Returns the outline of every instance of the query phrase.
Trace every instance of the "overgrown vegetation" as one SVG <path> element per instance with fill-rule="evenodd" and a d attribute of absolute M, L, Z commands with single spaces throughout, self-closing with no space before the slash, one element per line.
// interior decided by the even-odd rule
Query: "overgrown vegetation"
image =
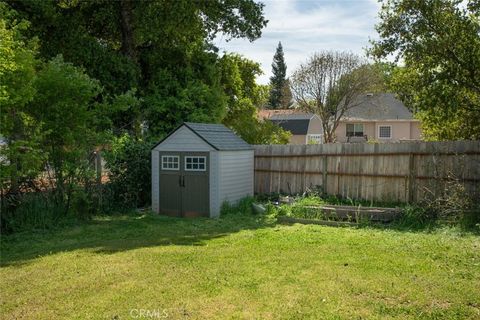
<path fill-rule="evenodd" d="M 268 213 L 275 216 L 283 216 L 319 220 L 335 220 L 335 214 L 327 214 L 318 208 L 319 206 L 338 205 L 343 205 L 361 208 L 376 207 L 395 208 L 399 208 L 403 211 L 399 218 L 395 219 L 388 227 L 405 229 L 410 230 L 440 228 L 446 225 L 457 226 L 464 229 L 480 232 L 480 208 L 479 204 L 474 203 L 473 199 L 468 198 L 468 194 L 462 193 L 460 198 L 456 198 L 458 194 L 447 188 L 443 198 L 437 198 L 417 204 L 412 204 L 385 202 L 378 202 L 341 198 L 334 196 L 325 195 L 320 192 L 316 191 L 301 195 L 295 196 L 284 196 L 277 194 L 261 195 L 257 196 L 257 200 L 265 204 Z M 359 222 L 364 225 L 372 224 L 368 221 L 352 215 L 348 220 L 350 222 Z"/>

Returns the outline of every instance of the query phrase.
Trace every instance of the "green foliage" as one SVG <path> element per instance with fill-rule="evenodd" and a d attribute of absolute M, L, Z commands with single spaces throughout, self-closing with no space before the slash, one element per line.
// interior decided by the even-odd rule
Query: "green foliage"
<path fill-rule="evenodd" d="M 88 160 L 88 155 L 100 141 L 94 124 L 98 115 L 97 110 L 98 106 L 94 100 L 101 90 L 98 81 L 92 79 L 81 70 L 66 62 L 59 56 L 49 62 L 39 72 L 35 82 L 36 94 L 29 106 L 29 113 L 42 124 L 45 135 L 41 142 L 41 148 L 48 153 L 48 165 L 54 178 L 54 186 L 59 193 L 60 201 L 64 201 L 64 195 L 68 198 L 75 184 L 93 178 L 93 173 Z"/>
<path fill-rule="evenodd" d="M 25 33 L 28 29 L 29 25 L 28 21 L 15 19 L 15 12 L 9 9 L 4 3 L 0 3 L 0 113 L 0 135 L 6 144 L 0 148 L 0 163 L 2 167 L 0 174 L 0 188 L 4 191 L 10 188 L 17 190 L 23 182 L 40 171 L 45 155 L 38 146 L 42 137 L 41 124 L 28 113 L 27 106 L 31 101 L 36 93 L 33 83 L 36 79 L 36 70 L 38 63 L 36 58 L 37 50 L 37 40 L 25 38 Z"/>
<path fill-rule="evenodd" d="M 228 104 L 227 113 L 223 121 L 223 123 L 232 129 L 246 141 L 251 144 L 286 144 L 289 140 L 290 134 L 278 126 L 268 121 L 259 120 L 257 116 L 258 108 L 256 108 L 264 102 L 264 88 L 256 84 L 255 77 L 261 74 L 261 70 L 259 64 L 244 58 L 236 54 L 225 54 L 221 60 L 222 78 L 221 80 L 224 92 L 228 95 Z"/>
<path fill-rule="evenodd" d="M 465 7 L 461 1 L 435 0 L 425 1 L 403 1 L 385 1 L 380 12 L 381 21 L 376 27 L 381 39 L 372 42 L 373 46 L 369 53 L 376 58 L 382 59 L 393 55 L 398 60 L 403 60 L 404 66 L 393 73 L 392 88 L 411 109 L 418 112 L 418 116 L 423 122 L 422 128 L 426 138 L 435 140 L 480 139 L 480 21 L 478 17 L 478 2 L 469 0 Z"/>
<path fill-rule="evenodd" d="M 158 137 L 167 133 L 183 121 L 220 122 L 225 115 L 226 106 L 225 95 L 220 86 L 217 48 L 212 45 L 212 41 L 219 32 L 228 37 L 248 39 L 252 41 L 259 37 L 266 22 L 263 16 L 263 5 L 250 0 L 214 1 L 107 1 L 94 0 L 82 2 L 72 1 L 57 2 L 53 1 L 32 2 L 28 1 L 12 1 L 9 5 L 33 23 L 31 33 L 41 38 L 41 56 L 48 60 L 62 53 L 65 60 L 85 69 L 89 76 L 99 80 L 104 90 L 99 100 L 107 101 L 118 95 L 136 89 L 136 97 L 140 103 L 135 112 L 120 110 L 110 119 L 116 133 L 124 131 L 138 132 L 139 123 L 147 124 L 151 135 Z"/>
<path fill-rule="evenodd" d="M 151 196 L 151 162 L 150 160 L 152 143 L 141 140 L 136 140 L 128 134 L 124 134 L 123 136 L 113 139 L 110 150 L 104 152 L 106 162 L 109 173 L 109 181 L 106 188 L 111 188 L 114 196 L 107 201 L 113 202 L 119 207 L 135 208 L 145 206 L 150 202 Z"/>

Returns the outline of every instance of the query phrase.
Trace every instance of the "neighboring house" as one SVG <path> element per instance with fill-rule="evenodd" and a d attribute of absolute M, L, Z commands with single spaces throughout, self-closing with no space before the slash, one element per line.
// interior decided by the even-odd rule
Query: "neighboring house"
<path fill-rule="evenodd" d="M 412 114 L 401 101 L 395 98 L 394 94 L 388 93 L 381 93 L 379 94 L 365 94 L 360 96 L 357 100 L 352 103 L 353 107 L 347 110 L 341 120 L 335 132 L 337 142 L 362 142 L 370 140 L 381 142 L 386 142 L 406 140 L 422 140 L 420 121 L 414 118 Z"/>
<path fill-rule="evenodd" d="M 281 127 L 285 130 L 290 132 L 292 135 L 289 143 L 294 144 L 322 143 L 323 135 L 322 124 L 320 119 L 317 115 L 303 112 L 293 109 L 287 109 L 283 110 L 261 110 L 258 116 L 262 119 L 267 119 Z"/>

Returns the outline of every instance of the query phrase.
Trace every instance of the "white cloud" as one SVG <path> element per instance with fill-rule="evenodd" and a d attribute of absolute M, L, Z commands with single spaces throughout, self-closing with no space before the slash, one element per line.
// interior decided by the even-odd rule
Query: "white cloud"
<path fill-rule="evenodd" d="M 236 39 L 226 42 L 225 37 L 218 37 L 214 43 L 222 50 L 239 53 L 250 59 L 260 63 L 265 74 L 258 78 L 259 83 L 266 84 L 271 74 L 271 64 L 278 42 L 282 42 L 289 74 L 316 51 L 325 50 L 342 50 L 349 51 L 359 54 L 364 54 L 364 49 L 368 46 L 370 38 L 376 38 L 374 27 L 379 6 L 375 0 L 317 1 L 300 0 L 296 1 L 290 0 L 265 1 L 265 14 L 269 22 L 263 33 L 261 38 L 251 43 L 247 40 L 241 39 Z"/>

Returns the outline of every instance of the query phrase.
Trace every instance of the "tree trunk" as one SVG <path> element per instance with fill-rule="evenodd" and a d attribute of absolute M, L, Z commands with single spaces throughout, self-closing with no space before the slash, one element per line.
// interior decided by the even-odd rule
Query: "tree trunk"
<path fill-rule="evenodd" d="M 121 25 L 122 39 L 122 43 L 121 52 L 130 58 L 135 61 L 137 60 L 137 56 L 136 52 L 132 22 L 133 8 L 133 4 L 131 0 L 120 0 Z"/>

